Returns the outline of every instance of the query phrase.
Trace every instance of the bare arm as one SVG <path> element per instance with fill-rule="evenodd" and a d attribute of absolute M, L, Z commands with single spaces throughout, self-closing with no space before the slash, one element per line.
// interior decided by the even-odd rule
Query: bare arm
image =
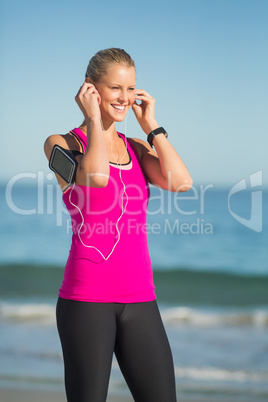
<path fill-rule="evenodd" d="M 135 139 L 136 144 L 141 150 L 141 164 L 144 172 L 149 182 L 150 183 L 161 188 L 174 192 L 181 192 L 189 190 L 192 186 L 192 179 L 185 165 L 180 157 L 168 140 L 163 134 L 159 134 L 154 137 L 153 144 L 155 148 L 155 152 L 148 143 L 142 140 Z M 137 94 L 136 99 L 141 100 L 141 104 L 134 103 L 133 110 L 139 123 L 144 132 L 148 135 L 153 130 L 159 126 L 154 118 L 154 109 L 155 101 L 148 93 L 143 90 L 137 90 Z"/>
<path fill-rule="evenodd" d="M 98 92 L 92 84 L 84 83 L 75 98 L 75 99 L 83 113 L 87 124 L 87 148 L 85 154 L 77 156 L 78 165 L 76 175 L 75 183 L 81 185 L 93 187 L 104 187 L 108 184 L 110 170 L 109 165 L 109 159 L 102 130 L 98 98 L 99 98 Z M 68 149 L 75 149 L 72 145 L 71 141 L 66 139 L 66 136 L 56 135 L 52 135 L 45 141 L 44 148 L 46 156 L 49 159 L 54 145 L 56 144 Z M 66 183 L 60 176 L 56 175 L 59 184 L 62 189 L 66 188 Z"/>
<path fill-rule="evenodd" d="M 81 158 L 77 171 L 77 184 L 86 185 L 92 187 L 104 187 L 108 184 L 110 170 L 109 165 L 109 158 L 103 134 L 101 123 L 101 117 L 99 105 L 100 103 L 100 96 L 93 84 L 85 82 L 77 93 L 75 99 L 82 112 L 84 115 L 87 127 L 87 148 L 85 153 Z"/>
<path fill-rule="evenodd" d="M 92 118 L 94 119 L 86 119 L 87 129 L 87 147 L 86 151 L 84 155 L 77 158 L 78 160 L 78 166 L 76 176 L 76 183 L 82 185 L 93 187 L 105 187 L 108 183 L 110 171 L 109 164 L 109 159 L 105 142 L 103 135 L 102 130 L 100 119 Z"/>
<path fill-rule="evenodd" d="M 139 147 L 140 151 L 142 168 L 149 183 L 168 191 L 177 192 L 184 192 L 189 190 L 192 186 L 192 179 L 184 163 L 176 151 L 164 136 L 159 134 L 155 138 L 153 142 L 156 152 L 152 149 L 148 143 L 140 139 L 132 139 L 134 142 L 136 147 Z"/>

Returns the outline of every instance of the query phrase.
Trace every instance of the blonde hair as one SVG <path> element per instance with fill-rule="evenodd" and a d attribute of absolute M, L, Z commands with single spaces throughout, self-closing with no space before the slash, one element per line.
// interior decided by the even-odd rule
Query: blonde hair
<path fill-rule="evenodd" d="M 86 78 L 89 77 L 93 83 L 98 82 L 101 78 L 107 71 L 108 65 L 112 63 L 122 64 L 128 67 L 135 67 L 135 63 L 130 56 L 125 50 L 118 48 L 111 48 L 98 51 L 90 60 L 86 72 Z"/>

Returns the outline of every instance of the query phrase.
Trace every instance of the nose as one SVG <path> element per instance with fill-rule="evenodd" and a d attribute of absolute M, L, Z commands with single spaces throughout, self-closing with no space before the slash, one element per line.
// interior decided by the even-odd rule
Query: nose
<path fill-rule="evenodd" d="M 122 102 L 127 102 L 129 97 L 128 98 L 128 94 L 127 90 L 121 90 L 119 96 L 119 100 Z"/>

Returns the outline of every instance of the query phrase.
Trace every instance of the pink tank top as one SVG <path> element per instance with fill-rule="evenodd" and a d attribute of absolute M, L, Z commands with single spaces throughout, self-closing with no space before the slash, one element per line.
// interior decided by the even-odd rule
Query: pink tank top
<path fill-rule="evenodd" d="M 148 250 L 146 216 L 150 192 L 148 183 L 142 171 L 136 150 L 123 134 L 117 133 L 122 139 L 127 141 L 127 149 L 130 159 L 128 164 L 118 165 L 110 163 L 110 176 L 107 186 L 103 188 L 97 188 L 75 185 L 64 192 L 63 200 L 71 217 L 73 234 L 69 257 L 65 269 L 63 282 L 59 292 L 60 298 L 92 302 L 113 302 L 130 303 L 151 301 L 156 298 L 154 290 L 152 266 Z M 82 144 L 85 152 L 87 138 L 80 129 L 76 127 L 73 131 Z M 121 178 L 125 185 L 126 196 L 119 174 L 121 169 Z M 126 210 L 115 227 L 122 212 L 122 206 Z"/>

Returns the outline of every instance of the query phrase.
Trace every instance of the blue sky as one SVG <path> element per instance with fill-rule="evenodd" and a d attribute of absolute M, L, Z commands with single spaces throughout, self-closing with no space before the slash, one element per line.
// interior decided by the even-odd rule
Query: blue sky
<path fill-rule="evenodd" d="M 131 2 L 55 1 L 38 2 L 34 1 L 2 0 L 0 8 L 1 54 L 0 77 L 2 158 L 0 180 L 5 181 L 18 173 L 43 171 L 49 173 L 43 150 L 43 144 L 46 137 L 54 133 L 65 133 L 82 122 L 82 115 L 74 101 L 74 97 L 83 80 L 88 61 L 100 49 L 111 47 L 120 47 L 128 51 L 135 61 L 137 69 L 137 87 L 143 88 L 156 98 L 156 120 L 169 132 L 169 139 L 186 164 L 196 185 L 231 186 L 258 171 L 263 170 L 263 185 L 268 186 L 267 168 L 268 130 L 268 45 L 268 2 L 264 0 L 182 0 L 160 2 L 141 0 Z M 147 139 L 130 111 L 127 126 L 127 136 Z M 118 129 L 124 132 L 124 125 L 119 125 Z"/>

